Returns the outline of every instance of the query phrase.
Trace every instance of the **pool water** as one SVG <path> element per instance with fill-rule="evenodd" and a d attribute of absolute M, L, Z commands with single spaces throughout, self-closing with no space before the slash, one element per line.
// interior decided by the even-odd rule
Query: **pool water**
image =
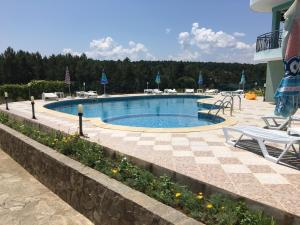
<path fill-rule="evenodd" d="M 204 109 L 210 109 L 211 105 L 207 104 L 197 104 L 198 96 L 149 96 L 145 97 L 133 97 L 111 98 L 92 100 L 77 100 L 53 103 L 46 105 L 46 107 L 57 111 L 75 115 L 77 115 L 77 104 L 83 104 L 84 108 L 84 117 L 93 118 L 100 118 L 102 121 L 110 124 L 139 127 L 160 128 L 178 128 L 211 125 L 216 123 L 223 122 L 223 118 L 211 116 L 203 113 L 198 113 L 199 110 Z"/>

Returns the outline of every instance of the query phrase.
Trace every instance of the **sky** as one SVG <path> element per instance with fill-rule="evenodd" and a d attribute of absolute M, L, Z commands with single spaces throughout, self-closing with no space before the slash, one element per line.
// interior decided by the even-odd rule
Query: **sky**
<path fill-rule="evenodd" d="M 37 51 L 46 56 L 53 54 L 69 54 L 78 55 L 84 53 L 90 58 L 116 60 L 128 57 L 132 60 L 175 60 L 253 63 L 253 55 L 255 51 L 255 42 L 257 36 L 271 31 L 271 13 L 252 12 L 249 6 L 249 0 L 123 0 L 0 0 L 0 53 L 10 46 L 17 50 L 23 50 L 33 52 Z"/>

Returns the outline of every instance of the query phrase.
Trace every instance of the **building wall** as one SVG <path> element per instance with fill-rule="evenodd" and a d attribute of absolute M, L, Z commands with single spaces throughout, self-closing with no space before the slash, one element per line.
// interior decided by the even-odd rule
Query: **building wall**
<path fill-rule="evenodd" d="M 266 87 L 265 100 L 271 102 L 275 101 L 274 100 L 274 95 L 279 84 L 284 74 L 284 66 L 282 61 L 280 60 L 276 60 L 278 61 L 271 61 L 267 63 L 267 68 L 266 83 Z"/>

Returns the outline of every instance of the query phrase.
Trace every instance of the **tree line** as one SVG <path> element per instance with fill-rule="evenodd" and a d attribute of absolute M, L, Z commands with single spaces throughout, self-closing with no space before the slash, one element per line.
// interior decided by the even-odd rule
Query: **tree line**
<path fill-rule="evenodd" d="M 42 56 L 39 52 L 33 53 L 20 50 L 16 52 L 9 46 L 0 56 L 0 84 L 26 84 L 33 80 L 64 80 L 66 67 L 68 66 L 71 76 L 72 86 L 78 90 L 82 90 L 84 82 L 87 89 L 96 90 L 100 91 L 100 79 L 103 68 L 109 80 L 107 87 L 107 91 L 111 93 L 129 93 L 142 92 L 146 87 L 148 81 L 149 83 L 149 88 L 156 88 L 155 77 L 158 71 L 161 73 L 161 81 L 160 88 L 174 88 L 178 89 L 191 88 L 198 88 L 197 84 L 199 71 L 201 71 L 204 79 L 204 87 L 209 88 L 217 88 L 221 90 L 233 90 L 238 88 L 242 70 L 245 70 L 246 80 L 246 88 L 262 87 L 265 81 L 265 76 L 266 64 L 260 64 L 255 65 L 251 64 L 227 63 L 203 62 L 167 61 L 132 61 L 128 58 L 121 60 L 114 61 L 110 60 L 96 60 L 88 58 L 83 54 L 80 56 L 73 56 L 69 54 L 63 55 L 62 54 L 47 56 Z"/>

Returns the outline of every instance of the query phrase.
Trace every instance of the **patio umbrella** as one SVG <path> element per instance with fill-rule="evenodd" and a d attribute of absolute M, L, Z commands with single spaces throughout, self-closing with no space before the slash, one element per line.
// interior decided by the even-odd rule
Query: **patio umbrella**
<path fill-rule="evenodd" d="M 108 80 L 106 75 L 104 71 L 104 68 L 102 71 L 101 80 L 101 84 L 104 85 L 104 96 L 106 93 L 106 88 L 105 90 L 106 84 L 108 84 Z"/>
<path fill-rule="evenodd" d="M 160 73 L 158 72 L 156 76 L 156 77 L 155 81 L 158 86 L 158 90 L 159 89 L 159 85 L 161 81 L 160 77 Z"/>
<path fill-rule="evenodd" d="M 295 0 L 292 5 L 284 15 L 285 19 L 285 23 L 284 27 L 287 32 L 287 34 L 284 39 L 283 42 L 282 52 L 285 70 L 284 76 L 280 83 L 278 88 L 275 94 L 275 99 L 276 105 L 274 114 L 286 117 L 292 116 L 296 112 L 298 108 L 298 99 L 300 91 L 300 52 L 300 0 Z"/>
<path fill-rule="evenodd" d="M 243 88 L 242 88 L 244 91 L 244 88 L 246 81 L 244 70 L 243 70 L 241 74 L 240 86 L 241 84 Z"/>
<path fill-rule="evenodd" d="M 203 84 L 203 77 L 201 71 L 199 72 L 198 83 L 200 89 L 200 86 L 204 85 Z"/>
<path fill-rule="evenodd" d="M 65 81 L 64 81 L 67 86 L 68 84 L 69 92 L 70 97 L 71 95 L 71 90 L 70 89 L 71 81 L 69 71 L 67 66 L 66 68 L 65 77 Z"/>

